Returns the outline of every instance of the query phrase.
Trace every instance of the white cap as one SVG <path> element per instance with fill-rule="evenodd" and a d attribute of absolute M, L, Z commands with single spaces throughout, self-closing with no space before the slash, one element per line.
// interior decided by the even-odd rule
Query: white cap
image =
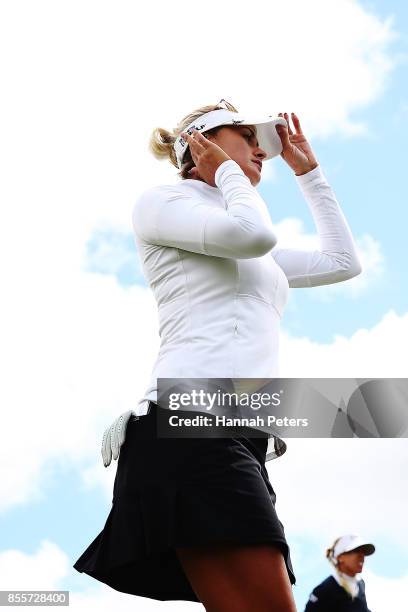
<path fill-rule="evenodd" d="M 282 150 L 282 144 L 279 136 L 276 130 L 276 125 L 288 126 L 286 120 L 282 117 L 278 117 L 271 115 L 260 117 L 255 117 L 251 115 L 244 115 L 225 109 L 218 109 L 204 114 L 200 116 L 187 126 L 183 131 L 191 134 L 192 127 L 200 132 L 204 132 L 216 127 L 224 125 L 255 125 L 257 129 L 257 137 L 259 145 L 267 155 L 265 158 L 267 160 L 280 154 Z M 176 154 L 178 166 L 181 170 L 184 155 L 189 145 L 182 136 L 179 136 L 174 143 L 174 149 Z"/>
<path fill-rule="evenodd" d="M 345 535 L 340 538 L 334 547 L 333 556 L 336 559 L 340 554 L 353 551 L 358 548 L 363 548 L 364 555 L 372 555 L 375 551 L 375 546 L 364 539 L 357 535 Z"/>

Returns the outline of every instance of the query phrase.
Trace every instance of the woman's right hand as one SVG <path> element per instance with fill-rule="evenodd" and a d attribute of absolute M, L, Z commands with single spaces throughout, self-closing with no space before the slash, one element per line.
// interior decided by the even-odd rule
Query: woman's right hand
<path fill-rule="evenodd" d="M 193 168 L 190 174 L 195 177 L 199 177 L 212 186 L 216 186 L 214 178 L 217 168 L 225 161 L 231 159 L 218 145 L 208 139 L 202 134 L 193 128 L 192 135 L 182 131 L 181 135 L 188 143 L 192 158 L 195 164 L 195 169 Z"/>

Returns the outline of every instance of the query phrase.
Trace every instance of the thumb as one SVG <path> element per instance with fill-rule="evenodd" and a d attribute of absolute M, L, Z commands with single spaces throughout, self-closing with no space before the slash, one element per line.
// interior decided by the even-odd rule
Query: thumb
<path fill-rule="evenodd" d="M 190 168 L 189 174 L 191 178 L 197 178 L 198 176 L 198 171 L 196 167 L 194 166 L 191 170 Z"/>

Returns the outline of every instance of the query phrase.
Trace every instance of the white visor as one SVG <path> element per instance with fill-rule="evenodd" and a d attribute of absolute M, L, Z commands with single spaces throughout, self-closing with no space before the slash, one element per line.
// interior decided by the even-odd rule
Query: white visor
<path fill-rule="evenodd" d="M 275 117 L 271 115 L 256 118 L 252 116 L 244 115 L 225 109 L 219 109 L 203 114 L 190 124 L 183 131 L 191 134 L 193 128 L 202 133 L 216 127 L 224 125 L 252 125 L 256 126 L 256 135 L 260 148 L 264 150 L 266 154 L 265 160 L 270 159 L 280 154 L 282 150 L 282 144 L 279 136 L 276 130 L 276 125 L 281 125 L 286 126 L 288 122 L 282 117 Z M 183 137 L 179 136 L 174 143 L 174 148 L 176 155 L 179 169 L 181 169 L 185 152 L 189 146 L 187 141 Z"/>
<path fill-rule="evenodd" d="M 362 548 L 365 555 L 372 555 L 375 551 L 375 546 L 363 539 L 359 536 L 355 535 L 347 535 L 340 538 L 336 545 L 334 549 L 333 557 L 337 558 L 340 554 L 353 551 L 358 548 Z"/>

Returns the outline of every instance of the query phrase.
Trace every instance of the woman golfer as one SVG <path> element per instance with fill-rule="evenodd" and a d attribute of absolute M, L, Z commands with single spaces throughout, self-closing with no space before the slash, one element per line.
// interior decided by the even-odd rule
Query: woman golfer
<path fill-rule="evenodd" d="M 113 492 L 113 505 L 104 528 L 73 566 L 121 592 L 162 600 L 187 600 L 202 603 L 209 612 L 293 612 L 295 608 L 291 586 L 296 583 L 284 530 L 275 510 L 275 495 L 264 462 L 282 454 L 286 447 L 283 441 L 275 437 L 275 451 L 267 455 L 268 437 L 191 438 L 166 438 L 157 436 L 156 420 L 163 410 L 157 403 L 157 378 L 199 378 L 240 380 L 278 377 L 278 351 L 279 327 L 290 287 L 308 287 L 344 281 L 360 273 L 361 269 L 348 224 L 301 128 L 299 118 L 292 112 L 291 123 L 287 113 L 258 118 L 240 114 L 232 105 L 222 100 L 218 105 L 200 107 L 182 119 L 173 133 L 157 127 L 152 134 L 150 148 L 157 158 L 168 158 L 180 171 L 180 181 L 147 189 L 137 200 L 132 215 L 135 240 L 143 271 L 157 301 L 161 342 L 149 385 L 136 410 L 122 414 L 104 434 L 102 451 L 105 467 L 120 454 Z M 266 205 L 256 188 L 261 179 L 263 161 L 279 154 L 289 166 L 311 211 L 320 240 L 321 250 L 276 249 L 277 239 Z"/>
<path fill-rule="evenodd" d="M 326 556 L 333 567 L 333 573 L 313 590 L 306 605 L 305 612 L 370 612 L 367 605 L 364 580 L 357 575 L 362 572 L 365 556 L 375 553 L 375 546 L 356 535 L 345 535 L 335 540 L 334 544 L 326 552 Z"/>

